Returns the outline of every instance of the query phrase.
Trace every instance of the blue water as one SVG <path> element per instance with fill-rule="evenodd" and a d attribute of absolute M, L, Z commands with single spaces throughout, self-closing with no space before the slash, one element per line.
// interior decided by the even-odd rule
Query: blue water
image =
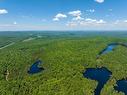
<path fill-rule="evenodd" d="M 100 93 L 102 89 L 106 83 L 109 79 L 112 74 L 110 71 L 105 68 L 89 68 L 83 73 L 84 77 L 89 79 L 98 81 L 98 84 L 96 89 L 95 90 L 95 95 L 100 95 Z"/>
<path fill-rule="evenodd" d="M 126 47 L 127 47 L 127 43 L 110 43 L 112 44 L 108 44 L 108 46 L 100 52 L 99 53 L 97 56 L 98 59 L 101 55 L 106 54 L 112 51 L 119 45 Z"/>
<path fill-rule="evenodd" d="M 103 52 L 103 54 L 105 54 L 109 52 L 113 51 L 116 46 L 117 45 L 109 45 Z"/>
<path fill-rule="evenodd" d="M 45 69 L 43 68 L 38 67 L 38 65 L 42 64 L 42 61 L 38 60 L 37 60 L 30 68 L 28 72 L 29 74 L 33 74 L 41 72 L 43 70 Z"/>
<path fill-rule="evenodd" d="M 102 54 L 105 54 L 110 52 L 114 50 L 116 47 L 116 46 L 120 45 L 117 43 L 111 43 L 113 44 L 109 44 L 102 52 Z"/>
<path fill-rule="evenodd" d="M 106 54 L 114 50 L 119 44 L 120 43 L 110 43 L 112 44 L 108 44 L 108 46 L 100 52 L 97 56 L 98 59 L 101 55 Z"/>
<path fill-rule="evenodd" d="M 126 94 L 124 95 L 127 95 L 127 80 L 121 80 L 117 81 L 117 86 L 114 87 L 116 91 L 117 90 L 118 92 L 122 92 Z"/>

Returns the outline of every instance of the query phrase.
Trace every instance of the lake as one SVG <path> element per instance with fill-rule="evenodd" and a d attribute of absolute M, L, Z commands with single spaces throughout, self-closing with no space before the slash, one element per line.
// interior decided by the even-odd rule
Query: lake
<path fill-rule="evenodd" d="M 113 88 L 119 92 L 122 92 L 126 94 L 124 95 L 127 95 L 127 80 L 123 80 L 125 79 L 117 81 L 117 86 L 116 86 Z"/>
<path fill-rule="evenodd" d="M 43 63 L 42 62 L 41 60 L 38 60 L 34 63 L 33 63 L 28 72 L 30 74 L 35 74 L 41 72 L 43 70 L 45 69 L 43 68 L 38 66 Z"/>
<path fill-rule="evenodd" d="M 109 79 L 112 74 L 109 70 L 103 67 L 104 68 L 91 68 L 85 69 L 87 70 L 83 73 L 84 77 L 92 80 L 96 80 L 98 83 L 98 84 L 95 90 L 95 95 L 100 95 L 102 89 Z"/>

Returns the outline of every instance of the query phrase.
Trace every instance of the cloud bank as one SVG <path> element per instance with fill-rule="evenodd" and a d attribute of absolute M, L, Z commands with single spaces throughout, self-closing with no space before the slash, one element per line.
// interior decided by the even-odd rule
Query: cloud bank
<path fill-rule="evenodd" d="M 98 3 L 103 3 L 105 1 L 103 0 L 94 0 Z"/>
<path fill-rule="evenodd" d="M 67 15 L 60 13 L 58 13 L 53 19 L 53 21 L 58 21 L 63 18 L 67 18 Z"/>
<path fill-rule="evenodd" d="M 80 10 L 75 10 L 77 11 L 72 11 L 68 13 L 69 15 L 73 16 L 72 20 L 81 20 L 85 19 L 81 17 L 82 13 Z"/>
<path fill-rule="evenodd" d="M 3 14 L 7 14 L 9 12 L 5 9 L 0 9 L 0 15 Z"/>

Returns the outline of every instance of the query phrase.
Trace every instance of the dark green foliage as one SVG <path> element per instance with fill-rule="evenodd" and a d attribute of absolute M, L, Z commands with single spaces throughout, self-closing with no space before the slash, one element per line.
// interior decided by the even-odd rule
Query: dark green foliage
<path fill-rule="evenodd" d="M 79 37 L 69 36 L 65 35 L 53 36 L 45 34 L 41 34 L 43 38 L 39 38 L 35 37 L 36 39 L 30 41 L 24 42 L 23 41 L 24 39 L 29 38 L 29 35 L 21 36 L 19 37 L 21 38 L 17 38 L 16 39 L 17 35 L 15 37 L 15 42 L 17 42 L 13 45 L 0 50 L 0 95 L 94 95 L 94 91 L 97 85 L 96 81 L 89 80 L 83 77 L 83 73 L 86 69 L 87 68 L 106 67 L 108 69 L 112 72 L 112 76 L 111 78 L 104 87 L 102 91 L 101 90 L 101 95 L 125 95 L 122 93 L 118 93 L 118 92 L 114 90 L 113 86 L 116 85 L 116 80 L 127 78 L 127 48 L 119 46 L 115 51 L 101 57 L 101 60 L 96 60 L 96 56 L 100 50 L 102 50 L 108 43 L 117 42 L 127 42 L 127 38 L 103 37 L 95 36 L 97 37 Z M 42 60 L 44 64 L 40 65 L 45 69 L 44 71 L 34 75 L 29 75 L 27 72 L 29 68 L 37 59 L 38 59 Z M 2 44 L 9 41 L 13 42 L 14 40 L 8 39 L 8 41 L 5 34 L 0 40 L 0 44 Z M 9 70 L 9 74 L 8 81 L 5 80 L 5 76 L 4 74 L 7 69 Z M 1 39 L 6 39 L 5 41 Z"/>

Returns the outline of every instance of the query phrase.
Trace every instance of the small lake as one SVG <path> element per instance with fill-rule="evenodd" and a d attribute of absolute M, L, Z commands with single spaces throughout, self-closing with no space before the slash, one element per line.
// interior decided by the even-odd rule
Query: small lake
<path fill-rule="evenodd" d="M 107 46 L 108 47 L 103 50 L 103 54 L 105 54 L 114 50 L 114 48 L 119 44 L 110 44 Z"/>
<path fill-rule="evenodd" d="M 102 89 L 109 79 L 112 74 L 109 70 L 103 67 L 104 68 L 91 68 L 85 69 L 87 70 L 83 73 L 84 77 L 92 80 L 96 80 L 98 83 L 98 84 L 95 90 L 95 95 L 100 95 Z"/>
<path fill-rule="evenodd" d="M 41 72 L 43 70 L 45 69 L 43 68 L 38 66 L 43 63 L 42 62 L 41 60 L 38 60 L 34 63 L 33 63 L 28 72 L 30 74 L 35 74 Z"/>
<path fill-rule="evenodd" d="M 101 55 L 106 54 L 112 51 L 116 48 L 117 45 L 120 45 L 117 43 L 110 43 L 112 44 L 107 44 L 109 45 L 100 52 L 99 53 L 97 56 L 98 59 Z"/>
<path fill-rule="evenodd" d="M 108 44 L 107 47 L 105 47 L 102 51 L 101 50 L 97 56 L 97 59 L 102 55 L 106 54 L 114 50 L 118 45 L 122 46 L 127 47 L 127 43 L 110 43 L 112 44 Z"/>
<path fill-rule="evenodd" d="M 113 88 L 119 92 L 122 92 L 126 94 L 124 95 L 127 95 L 127 80 L 121 80 L 117 81 L 117 86 L 116 86 Z"/>

